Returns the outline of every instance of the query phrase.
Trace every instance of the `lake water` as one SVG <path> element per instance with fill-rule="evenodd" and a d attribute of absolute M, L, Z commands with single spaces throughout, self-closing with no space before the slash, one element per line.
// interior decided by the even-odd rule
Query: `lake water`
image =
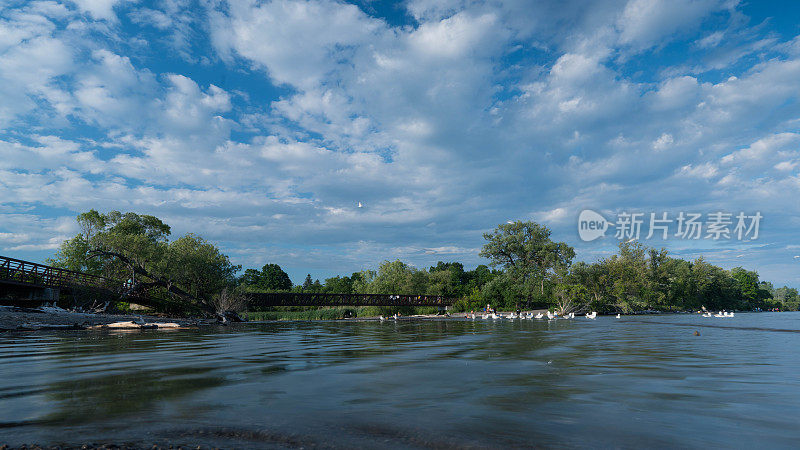
<path fill-rule="evenodd" d="M 554 447 L 717 447 L 754 448 L 797 447 L 800 438 L 800 313 L 741 313 L 732 318 L 703 318 L 696 315 L 668 315 L 548 321 L 443 320 L 387 322 L 256 323 L 181 331 L 99 332 L 83 331 L 0 335 L 0 443 L 23 444 L 129 443 L 144 446 L 163 443 L 244 448 L 317 447 L 434 448 L 534 446 Z"/>

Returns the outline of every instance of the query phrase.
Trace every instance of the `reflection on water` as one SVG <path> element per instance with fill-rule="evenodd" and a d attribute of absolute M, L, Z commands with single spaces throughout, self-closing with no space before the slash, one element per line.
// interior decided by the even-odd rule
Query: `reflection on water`
<path fill-rule="evenodd" d="M 531 446 L 658 447 L 792 447 L 800 436 L 796 417 L 800 407 L 797 350 L 800 346 L 800 313 L 763 313 L 716 319 L 685 315 L 540 321 L 460 321 L 265 323 L 172 332 L 145 331 L 133 333 L 69 332 L 0 335 L 0 442 L 54 444 L 102 443 L 212 445 L 228 447 L 387 447 L 425 448 Z"/>

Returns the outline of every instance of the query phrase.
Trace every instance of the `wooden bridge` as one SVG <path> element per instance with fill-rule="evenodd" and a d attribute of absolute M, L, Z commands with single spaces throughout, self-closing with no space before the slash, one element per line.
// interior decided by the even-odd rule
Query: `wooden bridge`
<path fill-rule="evenodd" d="M 65 288 L 79 286 L 106 289 L 116 288 L 125 289 L 130 287 L 129 282 L 122 282 L 104 277 L 54 267 L 3 256 L 0 256 L 0 282 L 6 284 L 44 288 Z"/>
<path fill-rule="evenodd" d="M 35 293 L 42 294 L 46 289 L 56 293 L 45 300 L 57 300 L 59 291 L 65 289 L 86 288 L 105 292 L 109 294 L 127 292 L 134 286 L 129 282 L 63 269 L 8 257 L 0 256 L 0 299 L 9 293 L 19 294 L 24 293 L 32 300 L 36 299 Z M 264 307 L 293 306 L 432 306 L 445 307 L 453 304 L 456 299 L 439 296 L 422 295 L 374 294 L 345 294 L 279 292 L 281 293 L 248 293 L 250 306 L 255 308 Z M 135 298 L 136 303 L 149 304 L 148 299 Z"/>

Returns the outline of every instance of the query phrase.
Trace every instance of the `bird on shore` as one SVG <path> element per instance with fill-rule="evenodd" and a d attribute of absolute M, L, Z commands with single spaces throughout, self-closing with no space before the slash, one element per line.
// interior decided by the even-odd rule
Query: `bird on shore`
<path fill-rule="evenodd" d="M 535 319 L 541 319 L 543 318 L 543 314 L 541 313 L 539 313 L 534 316 Z"/>
<path fill-rule="evenodd" d="M 548 310 L 547 312 L 547 316 L 550 321 L 556 317 L 553 313 Z"/>

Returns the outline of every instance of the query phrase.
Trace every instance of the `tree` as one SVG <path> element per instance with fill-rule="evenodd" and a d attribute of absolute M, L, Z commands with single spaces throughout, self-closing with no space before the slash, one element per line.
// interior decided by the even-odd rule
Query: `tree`
<path fill-rule="evenodd" d="M 323 291 L 327 293 L 345 294 L 349 294 L 353 293 L 353 278 L 346 276 L 335 276 L 337 277 L 327 278 L 325 281 Z"/>
<path fill-rule="evenodd" d="M 278 264 L 268 263 L 263 266 L 260 271 L 253 269 L 247 269 L 239 282 L 244 285 L 252 289 L 263 291 L 289 291 L 292 287 L 292 283 L 288 275 Z"/>
<path fill-rule="evenodd" d="M 221 253 L 217 247 L 196 235 L 190 233 L 168 244 L 165 256 L 162 260 L 158 271 L 162 277 L 179 286 L 197 299 L 201 299 L 208 305 L 214 295 L 221 293 L 226 287 L 235 285 L 235 275 L 242 267 L 232 264 L 227 256 Z"/>
<path fill-rule="evenodd" d="M 103 275 L 111 279 L 132 281 L 135 288 L 122 294 L 138 294 L 154 298 L 178 300 L 211 311 L 210 300 L 233 282 L 234 274 L 241 268 L 234 265 L 212 244 L 193 234 L 186 235 L 170 243 L 168 239 L 171 233 L 171 228 L 157 217 L 129 212 L 124 214 L 117 211 L 102 214 L 95 210 L 91 210 L 78 216 L 79 234 L 63 243 L 52 261 L 55 266 L 82 270 Z"/>
<path fill-rule="evenodd" d="M 589 299 L 589 292 L 583 285 L 566 283 L 560 283 L 555 286 L 554 292 L 556 301 L 556 312 L 561 315 L 569 314 L 570 313 L 585 310 L 587 304 Z"/>
<path fill-rule="evenodd" d="M 305 291 L 310 289 L 311 288 L 313 284 L 313 280 L 310 274 L 307 274 L 307 276 L 304 281 L 302 285 L 302 289 Z"/>
<path fill-rule="evenodd" d="M 544 296 L 545 281 L 559 270 L 569 268 L 575 255 L 574 249 L 565 243 L 561 242 L 555 242 L 550 239 L 551 231 L 546 227 L 534 222 L 516 222 L 499 225 L 494 231 L 483 235 L 486 241 L 479 255 L 490 259 L 493 266 L 499 266 L 503 268 L 510 281 L 522 287 L 528 300 L 537 285 L 540 295 Z"/>

